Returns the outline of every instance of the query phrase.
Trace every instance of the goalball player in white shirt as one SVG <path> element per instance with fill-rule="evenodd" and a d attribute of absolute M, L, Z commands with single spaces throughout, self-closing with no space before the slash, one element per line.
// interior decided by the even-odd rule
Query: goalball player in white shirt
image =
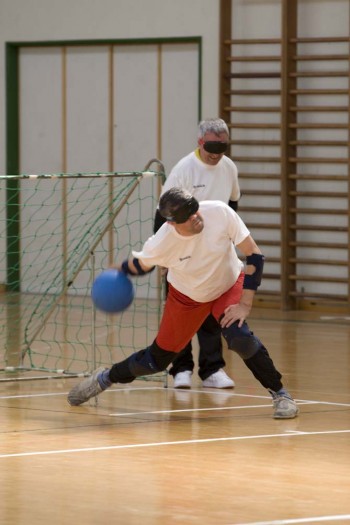
<path fill-rule="evenodd" d="M 229 130 L 223 119 L 216 119 L 208 119 L 201 121 L 198 127 L 198 147 L 182 159 L 174 166 L 166 180 L 162 190 L 162 194 L 173 187 L 180 187 L 190 192 L 198 201 L 209 200 L 219 200 L 229 205 L 236 212 L 240 195 L 237 166 L 226 154 L 229 144 Z M 223 352 L 220 327 L 211 314 L 199 329 L 197 335 L 199 346 L 198 373 L 204 387 L 219 388 L 234 388 L 234 381 L 224 372 L 225 363 Z M 192 342 L 189 341 L 173 363 L 169 372 L 174 378 L 174 388 L 190 388 L 193 371 L 195 366 L 192 353 Z M 156 232 L 164 222 L 157 209 L 154 230 Z"/>
<path fill-rule="evenodd" d="M 98 395 L 114 383 L 129 383 L 138 377 L 157 373 L 166 369 L 183 347 L 194 335 L 210 313 L 220 325 L 222 334 L 227 342 L 228 349 L 237 352 L 254 376 L 271 394 L 274 407 L 274 419 L 291 419 L 298 415 L 298 406 L 281 382 L 282 376 L 276 368 L 266 348 L 250 330 L 246 320 L 251 310 L 255 293 L 260 284 L 263 271 L 264 257 L 240 217 L 227 205 L 219 201 L 204 201 L 200 203 L 188 192 L 179 188 L 172 188 L 163 194 L 159 202 L 159 212 L 167 220 L 156 234 L 146 241 L 141 251 L 132 252 L 133 257 L 124 261 L 118 268 L 127 275 L 141 276 L 153 270 L 156 265 L 168 268 L 167 277 L 169 288 L 163 314 L 158 333 L 153 343 L 108 369 L 98 368 L 91 376 L 72 388 L 68 395 L 68 402 L 73 406 L 77 406 Z M 235 251 L 235 246 L 246 258 L 245 270 Z"/>

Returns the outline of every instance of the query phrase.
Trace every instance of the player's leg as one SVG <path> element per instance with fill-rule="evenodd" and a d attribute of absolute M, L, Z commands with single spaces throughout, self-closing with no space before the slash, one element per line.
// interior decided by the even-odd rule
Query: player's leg
<path fill-rule="evenodd" d="M 193 357 L 192 352 L 192 343 L 190 340 L 187 345 L 177 354 L 175 358 L 172 362 L 172 366 L 169 370 L 169 374 L 173 376 L 174 380 L 174 387 L 176 388 L 187 389 L 191 388 L 191 377 L 193 373 L 194 365 Z M 169 289 L 169 284 L 165 279 L 165 284 L 166 294 L 167 296 Z M 155 232 L 160 227 L 159 225 L 157 229 L 155 225 Z M 165 220 L 164 218 L 162 224 Z"/>
<path fill-rule="evenodd" d="M 72 406 L 77 406 L 98 395 L 114 383 L 130 383 L 139 376 L 150 375 L 165 370 L 178 353 L 184 346 L 187 341 L 191 340 L 198 328 L 209 313 L 210 303 L 195 303 L 175 290 L 171 288 L 168 295 L 163 314 L 158 334 L 155 341 L 148 347 L 133 354 L 126 359 L 113 365 L 111 369 L 98 369 L 88 378 L 73 388 L 68 395 L 68 401 Z"/>
<path fill-rule="evenodd" d="M 240 328 L 237 321 L 230 326 L 223 329 L 223 335 L 228 343 L 228 348 L 236 352 L 243 360 L 246 365 L 251 371 L 256 379 L 266 388 L 267 388 L 272 396 L 275 409 L 274 417 L 279 419 L 286 418 L 294 418 L 298 413 L 297 405 L 283 385 L 281 380 L 282 376 L 275 366 L 266 348 L 254 334 L 250 330 L 246 322 Z"/>
<path fill-rule="evenodd" d="M 197 334 L 199 345 L 199 374 L 202 380 L 204 380 L 221 368 L 225 366 L 225 362 L 222 355 L 221 327 L 214 317 L 210 314 L 206 319 L 197 332 Z"/>
<path fill-rule="evenodd" d="M 246 365 L 251 371 L 258 381 L 266 388 L 273 391 L 278 391 L 282 388 L 281 375 L 275 367 L 266 349 L 260 341 L 249 328 L 248 324 L 245 321 L 242 326 L 238 328 L 238 321 L 227 327 L 222 329 L 222 333 L 227 342 L 228 348 L 236 352 L 244 361 Z"/>
<path fill-rule="evenodd" d="M 110 370 L 108 376 L 110 383 L 129 383 L 141 376 L 151 375 L 165 370 L 175 357 L 177 355 L 176 352 L 165 350 L 159 347 L 155 340 L 149 347 L 134 353 L 126 359 L 124 361 L 114 364 Z"/>
<path fill-rule="evenodd" d="M 68 395 L 68 402 L 73 406 L 77 406 L 100 394 L 114 383 L 129 383 L 133 381 L 138 377 L 157 373 L 166 369 L 176 355 L 176 352 L 167 351 L 160 348 L 155 341 L 149 347 L 134 353 L 124 360 L 113 365 L 110 369 L 106 368 L 98 368 L 93 374 L 71 389 Z"/>
<path fill-rule="evenodd" d="M 228 348 L 236 352 L 243 360 L 246 365 L 251 371 L 256 379 L 268 390 L 272 396 L 275 409 L 274 418 L 294 418 L 298 413 L 297 405 L 283 385 L 281 381 L 282 377 L 280 373 L 276 368 L 266 348 L 250 329 L 246 322 L 240 327 L 238 327 L 238 321 L 227 327 L 222 329 L 222 333 L 227 342 Z M 243 280 L 240 277 L 236 284 L 213 304 L 213 315 L 219 320 L 227 306 L 239 303 Z"/>
<path fill-rule="evenodd" d="M 238 327 L 238 322 L 235 322 L 229 327 L 223 329 L 223 334 L 228 344 L 228 348 L 236 352 L 243 360 L 246 365 L 251 371 L 256 379 L 266 388 L 268 389 L 273 399 L 273 403 L 275 408 L 274 417 L 277 419 L 293 418 L 297 416 L 299 410 L 295 402 L 287 390 L 285 389 L 281 380 L 282 376 L 275 366 L 266 348 L 254 334 L 249 329 L 247 323 L 243 323 L 242 327 Z"/>
<path fill-rule="evenodd" d="M 157 338 L 157 343 L 163 348 L 170 348 L 179 353 L 175 367 L 171 374 L 175 373 L 174 386 L 180 388 L 190 388 L 192 371 L 194 366 L 191 348 L 188 342 L 191 341 L 193 336 L 209 313 L 210 311 L 211 303 L 198 303 L 185 296 L 169 285 L 168 293 L 162 321 L 160 329 Z M 183 342 L 182 347 L 174 346 L 173 334 L 176 333 L 177 343 Z M 187 353 L 181 353 L 185 349 Z M 192 331 L 195 326 L 195 332 Z"/>
<path fill-rule="evenodd" d="M 238 320 L 228 327 L 222 329 L 222 334 L 226 340 L 229 349 L 234 351 L 243 359 L 245 363 L 262 385 L 266 388 L 273 391 L 277 391 L 282 388 L 281 375 L 275 368 L 273 363 L 266 349 L 255 335 L 250 330 L 248 325 L 245 321 L 242 326 L 238 327 Z M 214 316 L 219 322 L 226 308 L 230 305 L 238 304 L 241 298 L 244 275 L 242 273 L 233 287 L 215 301 L 213 305 L 212 312 Z"/>
<path fill-rule="evenodd" d="M 192 352 L 192 344 L 190 341 L 183 350 L 177 354 L 175 358 L 172 363 L 172 366 L 169 370 L 169 374 L 174 377 L 174 387 L 177 388 L 186 389 L 191 388 L 191 377 L 193 373 L 194 365 L 193 357 Z"/>
<path fill-rule="evenodd" d="M 197 334 L 199 345 L 199 375 L 203 382 L 203 387 L 218 388 L 234 388 L 234 381 L 229 377 L 223 369 L 225 365 L 225 362 L 223 358 L 222 348 L 221 328 L 216 319 L 211 315 L 209 315 L 201 326 L 197 332 Z"/>

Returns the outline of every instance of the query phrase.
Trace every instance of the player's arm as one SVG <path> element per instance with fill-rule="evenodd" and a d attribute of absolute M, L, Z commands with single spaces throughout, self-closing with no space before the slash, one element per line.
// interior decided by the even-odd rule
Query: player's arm
<path fill-rule="evenodd" d="M 233 186 L 228 204 L 236 213 L 238 210 L 238 204 L 239 200 L 241 197 L 241 193 L 238 180 L 238 172 L 237 168 L 234 164 L 233 167 L 233 173 L 232 171 L 233 179 Z"/>
<path fill-rule="evenodd" d="M 148 266 L 139 259 L 136 257 L 124 260 L 118 268 L 120 272 L 121 271 L 127 275 L 134 276 L 141 276 L 151 272 L 154 270 L 155 266 Z"/>
<path fill-rule="evenodd" d="M 264 257 L 252 237 L 250 235 L 237 247 L 246 257 L 245 272 L 242 295 L 241 294 L 240 304 L 247 309 L 247 314 L 248 316 L 253 305 L 254 296 L 256 291 L 260 285 L 263 271 Z"/>
<path fill-rule="evenodd" d="M 239 304 L 230 306 L 225 310 L 225 314 L 221 321 L 221 325 L 224 327 L 230 326 L 234 322 L 238 320 L 239 322 L 238 326 L 241 326 L 250 313 L 253 303 L 255 293 L 261 283 L 264 261 L 264 257 L 251 235 L 248 235 L 237 247 L 242 254 L 246 255 L 245 273 L 243 285 L 243 289 Z"/>
<path fill-rule="evenodd" d="M 233 209 L 236 213 L 238 210 L 238 201 L 229 200 L 228 204 L 232 210 Z"/>
<path fill-rule="evenodd" d="M 231 193 L 231 197 L 228 202 L 229 207 L 235 211 L 236 213 L 238 210 L 238 204 L 240 197 L 241 199 L 241 194 L 239 186 L 237 180 L 237 183 L 235 187 L 235 190 Z"/>
<path fill-rule="evenodd" d="M 251 309 L 255 293 L 261 283 L 264 263 L 264 257 L 251 235 L 248 235 L 237 247 L 241 253 L 243 253 L 246 257 L 245 272 L 241 302 L 247 305 Z"/>

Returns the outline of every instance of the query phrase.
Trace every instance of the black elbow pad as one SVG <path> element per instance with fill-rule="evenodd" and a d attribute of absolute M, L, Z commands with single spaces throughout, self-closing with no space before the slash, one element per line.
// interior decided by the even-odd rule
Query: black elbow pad
<path fill-rule="evenodd" d="M 234 201 L 230 200 L 229 201 L 228 205 L 236 212 L 238 211 L 238 201 Z"/>

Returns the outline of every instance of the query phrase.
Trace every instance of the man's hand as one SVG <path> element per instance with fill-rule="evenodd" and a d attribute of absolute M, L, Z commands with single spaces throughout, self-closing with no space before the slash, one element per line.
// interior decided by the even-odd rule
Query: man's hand
<path fill-rule="evenodd" d="M 244 303 L 238 303 L 240 304 L 232 305 L 227 307 L 224 312 L 224 316 L 220 322 L 222 328 L 228 327 L 234 323 L 234 322 L 239 320 L 238 327 L 241 327 L 243 323 L 249 315 L 252 306 Z"/>

